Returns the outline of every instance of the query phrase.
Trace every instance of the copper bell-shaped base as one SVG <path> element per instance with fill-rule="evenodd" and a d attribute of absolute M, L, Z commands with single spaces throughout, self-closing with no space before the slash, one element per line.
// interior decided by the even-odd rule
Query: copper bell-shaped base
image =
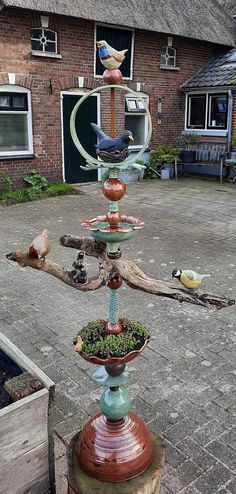
<path fill-rule="evenodd" d="M 141 474 L 151 465 L 153 454 L 153 446 L 150 434 L 146 426 L 139 416 L 130 411 L 127 416 L 119 420 L 113 421 L 106 418 L 105 415 L 100 413 L 88 421 L 81 432 L 76 448 L 79 461 L 81 468 L 91 476 L 101 481 L 110 482 L 119 482 L 128 480 Z"/>

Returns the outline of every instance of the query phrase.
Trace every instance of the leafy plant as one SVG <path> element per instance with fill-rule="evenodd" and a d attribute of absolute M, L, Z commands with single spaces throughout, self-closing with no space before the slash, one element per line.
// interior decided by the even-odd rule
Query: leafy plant
<path fill-rule="evenodd" d="M 49 184 L 47 178 L 42 175 L 40 171 L 39 171 L 35 169 L 31 170 L 29 174 L 23 178 L 27 188 L 33 189 L 35 193 L 39 193 L 42 191 L 46 190 Z"/>
<path fill-rule="evenodd" d="M 150 166 L 154 169 L 155 169 L 159 168 L 165 164 L 174 162 L 175 157 L 178 157 L 180 153 L 178 149 L 172 146 L 168 145 L 158 145 L 156 149 L 151 151 L 151 159 Z"/>
<path fill-rule="evenodd" d="M 200 141 L 200 136 L 194 131 L 190 131 L 192 132 L 183 132 L 179 138 L 178 139 L 178 143 L 180 147 L 184 150 L 191 150 L 196 148 Z"/>
<path fill-rule="evenodd" d="M 0 171 L 0 180 L 2 183 L 2 187 L 3 193 L 11 193 L 12 191 L 12 180 L 10 176 L 6 173 L 2 171 Z"/>
<path fill-rule="evenodd" d="M 232 146 L 236 146 L 236 137 L 232 137 L 232 138 L 231 142 Z"/>
<path fill-rule="evenodd" d="M 83 327 L 74 340 L 74 344 L 76 344 L 78 335 L 82 338 L 83 344 L 81 354 L 85 357 L 98 356 L 99 358 L 120 357 L 127 355 L 129 352 L 142 347 L 145 341 L 149 336 L 149 332 L 147 328 L 139 322 L 132 319 L 124 318 L 120 318 L 120 322 L 122 323 L 122 333 L 115 335 L 108 335 L 106 332 L 106 321 L 102 320 L 96 320 L 89 323 Z"/>
<path fill-rule="evenodd" d="M 146 163 L 146 167 L 144 171 L 144 179 L 155 179 L 160 178 L 160 172 L 158 172 L 153 168 L 151 163 Z"/>

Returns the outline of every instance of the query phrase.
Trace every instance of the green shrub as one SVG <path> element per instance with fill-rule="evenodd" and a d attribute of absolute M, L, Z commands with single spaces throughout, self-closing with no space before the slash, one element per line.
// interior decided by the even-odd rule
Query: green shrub
<path fill-rule="evenodd" d="M 47 189 L 49 183 L 46 177 L 43 176 L 39 170 L 34 169 L 32 170 L 31 170 L 29 174 L 23 178 L 27 188 L 33 189 L 34 193 L 39 193 Z"/>
<path fill-rule="evenodd" d="M 178 145 L 184 150 L 189 150 L 196 149 L 196 147 L 199 143 L 201 138 L 200 137 L 195 131 L 187 131 L 189 132 L 184 132 L 179 136 L 178 141 Z"/>
<path fill-rule="evenodd" d="M 159 168 L 165 164 L 168 164 L 173 162 L 175 158 L 179 156 L 180 152 L 178 149 L 172 146 L 168 145 L 158 145 L 156 149 L 151 151 L 151 159 L 150 166 L 154 169 L 155 169 Z"/>

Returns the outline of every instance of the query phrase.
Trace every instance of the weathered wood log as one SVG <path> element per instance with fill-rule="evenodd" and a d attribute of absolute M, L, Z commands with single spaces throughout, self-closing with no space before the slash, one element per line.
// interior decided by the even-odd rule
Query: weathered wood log
<path fill-rule="evenodd" d="M 37 377 L 28 372 L 23 372 L 23 373 L 9 380 L 4 383 L 4 387 L 12 399 L 13 401 L 17 401 L 27 396 L 29 396 L 35 392 L 43 389 L 43 385 L 41 383 L 37 378 Z"/>
<path fill-rule="evenodd" d="M 100 264 L 99 268 L 99 272 L 98 276 L 90 279 L 89 278 L 86 284 L 82 284 L 74 282 L 70 276 L 70 272 L 54 262 L 47 259 L 38 259 L 30 257 L 28 254 L 17 250 L 6 255 L 7 259 L 17 262 L 21 266 L 25 267 L 28 266 L 35 269 L 43 271 L 59 279 L 59 280 L 76 289 L 84 292 L 96 290 L 105 284 L 105 275 L 103 267 Z"/>

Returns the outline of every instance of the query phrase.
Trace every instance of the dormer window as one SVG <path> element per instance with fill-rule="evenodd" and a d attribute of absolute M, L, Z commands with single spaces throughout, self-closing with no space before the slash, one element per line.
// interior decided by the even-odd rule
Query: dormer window
<path fill-rule="evenodd" d="M 167 68 L 176 67 L 176 51 L 174 48 L 167 46 L 166 46 L 161 49 L 160 63 L 160 67 L 162 68 L 169 67 Z"/>
<path fill-rule="evenodd" d="M 54 31 L 43 27 L 39 28 L 33 28 L 31 31 L 31 41 L 32 53 L 35 54 L 41 54 L 39 53 L 48 54 L 57 54 L 57 33 Z"/>

